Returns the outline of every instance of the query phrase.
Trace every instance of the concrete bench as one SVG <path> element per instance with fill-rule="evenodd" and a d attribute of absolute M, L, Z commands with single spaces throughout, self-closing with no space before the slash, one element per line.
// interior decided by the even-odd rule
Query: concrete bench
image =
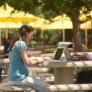
<path fill-rule="evenodd" d="M 33 87 L 28 84 L 27 84 L 23 85 L 25 84 L 14 85 L 7 83 L 0 83 L 0 92 L 34 92 L 36 91 L 32 88 Z"/>
<path fill-rule="evenodd" d="M 60 92 L 65 91 L 69 92 L 74 91 L 72 92 L 81 91 L 88 90 L 92 90 L 92 84 L 62 84 L 60 85 L 50 85 L 49 88 L 51 92 Z"/>
<path fill-rule="evenodd" d="M 69 91 L 71 92 L 72 90 L 73 92 L 76 91 L 74 92 L 79 91 L 88 90 L 92 90 L 92 84 L 62 84 L 60 85 L 49 85 L 49 87 L 48 87 L 50 91 L 48 92 L 56 92 Z M 35 91 L 31 89 L 33 88 L 28 85 L 15 86 L 11 85 L 10 85 L 7 83 L 1 83 L 0 86 L 0 92 L 35 92 Z"/>

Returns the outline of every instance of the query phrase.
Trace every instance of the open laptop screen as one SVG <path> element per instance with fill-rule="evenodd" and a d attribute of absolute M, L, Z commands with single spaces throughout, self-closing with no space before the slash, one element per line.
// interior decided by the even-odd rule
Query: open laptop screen
<path fill-rule="evenodd" d="M 58 47 L 55 54 L 54 59 L 55 60 L 60 60 L 61 57 L 63 52 L 64 48 Z"/>

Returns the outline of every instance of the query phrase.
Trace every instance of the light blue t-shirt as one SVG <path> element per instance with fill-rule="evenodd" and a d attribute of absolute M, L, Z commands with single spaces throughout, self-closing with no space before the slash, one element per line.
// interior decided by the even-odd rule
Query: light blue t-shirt
<path fill-rule="evenodd" d="M 27 46 L 25 42 L 20 40 L 21 41 L 16 41 L 13 47 L 11 52 L 10 53 L 9 58 L 10 62 L 9 60 L 10 64 L 9 62 L 8 76 L 8 80 L 11 81 L 20 81 L 24 79 L 24 78 L 28 76 L 28 69 L 24 62 L 23 61 L 21 57 L 21 53 L 20 55 L 21 51 L 26 50 L 27 50 Z"/>

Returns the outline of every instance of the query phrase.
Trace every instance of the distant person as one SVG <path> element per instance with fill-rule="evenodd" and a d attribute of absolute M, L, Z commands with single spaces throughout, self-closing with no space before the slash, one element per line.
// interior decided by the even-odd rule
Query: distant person
<path fill-rule="evenodd" d="M 9 53 L 9 49 L 12 38 L 10 35 L 8 38 L 4 40 L 3 44 L 4 48 L 2 57 L 4 58 L 8 58 Z"/>
<path fill-rule="evenodd" d="M 10 60 L 8 72 L 8 81 L 11 82 L 15 83 L 17 82 L 26 83 L 30 84 L 33 88 L 35 88 L 37 92 L 49 92 L 47 88 L 45 88 L 49 85 L 43 81 L 43 80 L 32 77 L 29 77 L 28 67 L 33 65 L 37 65 L 43 62 L 39 60 L 33 60 L 33 61 L 28 58 L 27 51 L 27 42 L 28 44 L 31 39 L 32 41 L 33 35 L 33 30 L 34 30 L 33 28 L 26 25 L 23 25 L 19 30 L 19 40 L 17 37 L 17 40 L 15 39 L 10 48 L 9 60 Z"/>

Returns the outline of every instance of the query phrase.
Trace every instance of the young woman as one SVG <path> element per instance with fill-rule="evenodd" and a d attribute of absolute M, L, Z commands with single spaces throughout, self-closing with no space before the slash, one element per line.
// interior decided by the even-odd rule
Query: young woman
<path fill-rule="evenodd" d="M 33 61 L 29 60 L 27 53 L 27 44 L 31 39 L 32 41 L 33 35 L 33 30 L 35 30 L 31 27 L 26 26 L 28 25 L 23 25 L 19 30 L 19 36 L 17 36 L 17 41 L 16 38 L 10 47 L 10 51 L 11 49 L 9 58 L 10 60 L 8 74 L 8 80 L 14 82 L 30 83 L 31 86 L 35 89 L 36 89 L 37 92 L 49 92 L 47 88 L 45 88 L 49 85 L 46 83 L 42 80 L 31 77 L 28 76 L 29 72 L 28 74 L 28 67 L 31 65 L 33 65 L 41 63 L 43 61 Z"/>

